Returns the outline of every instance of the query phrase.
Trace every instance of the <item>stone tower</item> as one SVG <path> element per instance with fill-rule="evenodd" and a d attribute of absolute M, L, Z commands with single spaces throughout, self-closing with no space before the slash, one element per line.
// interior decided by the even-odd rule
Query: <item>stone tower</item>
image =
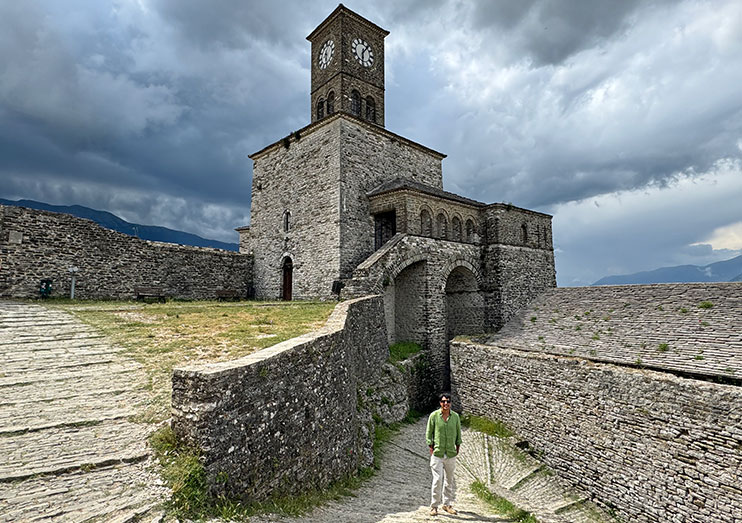
<path fill-rule="evenodd" d="M 340 4 L 307 38 L 311 43 L 311 122 L 317 121 L 339 111 L 343 111 L 383 127 L 384 123 L 384 38 L 390 33 L 341 5 Z"/>

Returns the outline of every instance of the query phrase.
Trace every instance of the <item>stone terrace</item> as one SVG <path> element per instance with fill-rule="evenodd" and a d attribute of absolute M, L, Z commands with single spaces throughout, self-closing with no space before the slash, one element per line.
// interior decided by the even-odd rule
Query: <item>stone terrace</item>
<path fill-rule="evenodd" d="M 726 379 L 736 382 L 742 379 L 742 283 L 716 283 L 712 284 L 674 284 L 609 286 L 553 289 L 544 293 L 523 310 L 495 335 L 488 337 L 486 343 L 500 347 L 579 357 L 598 361 L 641 366 L 680 373 Z"/>

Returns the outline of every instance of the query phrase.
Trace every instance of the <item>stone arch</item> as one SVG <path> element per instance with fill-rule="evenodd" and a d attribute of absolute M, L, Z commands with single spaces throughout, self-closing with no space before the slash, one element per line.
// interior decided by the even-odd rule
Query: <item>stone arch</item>
<path fill-rule="evenodd" d="M 326 104 L 327 114 L 328 116 L 334 113 L 335 111 L 335 95 L 334 91 L 330 91 L 327 96 L 327 100 Z"/>
<path fill-rule="evenodd" d="M 316 112 L 316 116 L 317 120 L 324 118 L 325 112 L 325 101 L 322 97 L 317 103 Z"/>
<path fill-rule="evenodd" d="M 282 220 L 282 224 L 283 232 L 286 233 L 290 231 L 291 227 L 291 213 L 287 208 L 283 213 Z"/>
<path fill-rule="evenodd" d="M 413 341 L 423 346 L 427 346 L 427 308 L 426 304 L 427 288 L 427 262 L 424 256 L 416 256 L 394 265 L 386 271 L 383 284 L 384 311 L 388 340 L 390 344 L 401 341 Z"/>
<path fill-rule="evenodd" d="M 471 263 L 460 259 L 458 262 L 452 263 L 453 267 L 450 271 L 442 273 L 447 275 L 445 281 L 445 313 L 446 335 L 444 373 L 444 386 L 448 387 L 450 383 L 450 340 L 460 334 L 475 334 L 484 332 L 484 322 L 485 310 L 484 297 L 481 291 L 481 277 Z"/>
<path fill-rule="evenodd" d="M 351 101 L 350 109 L 352 114 L 356 116 L 360 117 L 361 113 L 361 96 L 358 90 L 354 89 L 351 92 L 350 102 Z"/>
<path fill-rule="evenodd" d="M 459 242 L 462 240 L 462 223 L 461 219 L 459 215 L 454 215 L 451 220 L 451 240 Z"/>
<path fill-rule="evenodd" d="M 523 222 L 521 226 L 521 240 L 524 246 L 528 244 L 528 228 L 525 222 Z"/>
<path fill-rule="evenodd" d="M 423 207 L 420 212 L 420 234 L 423 236 L 432 237 L 433 228 L 432 219 L 432 213 L 429 208 Z"/>
<path fill-rule="evenodd" d="M 469 243 L 474 242 L 476 233 L 476 226 L 474 220 L 470 217 L 466 219 L 465 230 L 465 241 Z"/>
<path fill-rule="evenodd" d="M 440 210 L 436 216 L 435 227 L 435 238 L 446 239 L 448 238 L 448 219 L 446 213 Z"/>

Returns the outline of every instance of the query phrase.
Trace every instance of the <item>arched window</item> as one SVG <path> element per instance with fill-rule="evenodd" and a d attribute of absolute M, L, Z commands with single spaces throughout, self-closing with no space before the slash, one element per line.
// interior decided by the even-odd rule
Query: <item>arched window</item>
<path fill-rule="evenodd" d="M 467 219 L 466 222 L 466 242 L 472 242 L 474 238 L 475 229 L 473 220 L 471 219 Z"/>
<path fill-rule="evenodd" d="M 448 224 L 446 216 L 442 213 L 438 213 L 436 220 L 436 238 L 447 239 L 448 235 Z"/>
<path fill-rule="evenodd" d="M 366 99 L 366 112 L 365 116 L 367 120 L 376 123 L 376 108 L 374 99 L 370 95 Z"/>
<path fill-rule="evenodd" d="M 354 89 L 351 93 L 351 113 L 356 116 L 360 117 L 361 113 L 361 96 L 358 91 Z"/>
<path fill-rule="evenodd" d="M 317 104 L 316 113 L 317 116 L 317 120 L 321 119 L 324 117 L 325 107 L 325 103 L 324 99 L 320 99 Z"/>
<path fill-rule="evenodd" d="M 525 246 L 528 242 L 528 233 L 527 226 L 524 222 L 521 226 L 521 236 L 522 242 Z"/>
<path fill-rule="evenodd" d="M 291 215 L 290 211 L 286 210 L 285 210 L 283 214 L 283 228 L 284 232 L 289 232 L 290 228 L 290 215 Z"/>
<path fill-rule="evenodd" d="M 421 226 L 421 235 L 426 236 L 432 236 L 432 218 L 430 213 L 425 209 L 423 209 L 420 214 Z"/>
<path fill-rule="evenodd" d="M 462 227 L 461 220 L 457 216 L 453 216 L 451 224 L 452 224 L 452 239 L 455 241 L 461 241 L 462 237 Z"/>
<path fill-rule="evenodd" d="M 332 91 L 328 94 L 327 103 L 327 114 L 330 115 L 334 113 L 334 109 L 335 95 L 333 91 Z"/>

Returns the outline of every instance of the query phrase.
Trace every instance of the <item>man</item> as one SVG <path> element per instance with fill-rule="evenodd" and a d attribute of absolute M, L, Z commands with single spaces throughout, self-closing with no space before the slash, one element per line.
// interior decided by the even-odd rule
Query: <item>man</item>
<path fill-rule="evenodd" d="M 451 410 L 451 394 L 442 392 L 439 396 L 440 408 L 430 414 L 427 425 L 426 440 L 430 450 L 430 467 L 432 472 L 431 507 L 430 516 L 438 515 L 438 507 L 441 502 L 441 490 L 443 495 L 441 510 L 454 515 L 458 512 L 451 506 L 455 500 L 456 485 L 454 475 L 456 460 L 461 444 L 461 425 L 459 415 Z"/>

